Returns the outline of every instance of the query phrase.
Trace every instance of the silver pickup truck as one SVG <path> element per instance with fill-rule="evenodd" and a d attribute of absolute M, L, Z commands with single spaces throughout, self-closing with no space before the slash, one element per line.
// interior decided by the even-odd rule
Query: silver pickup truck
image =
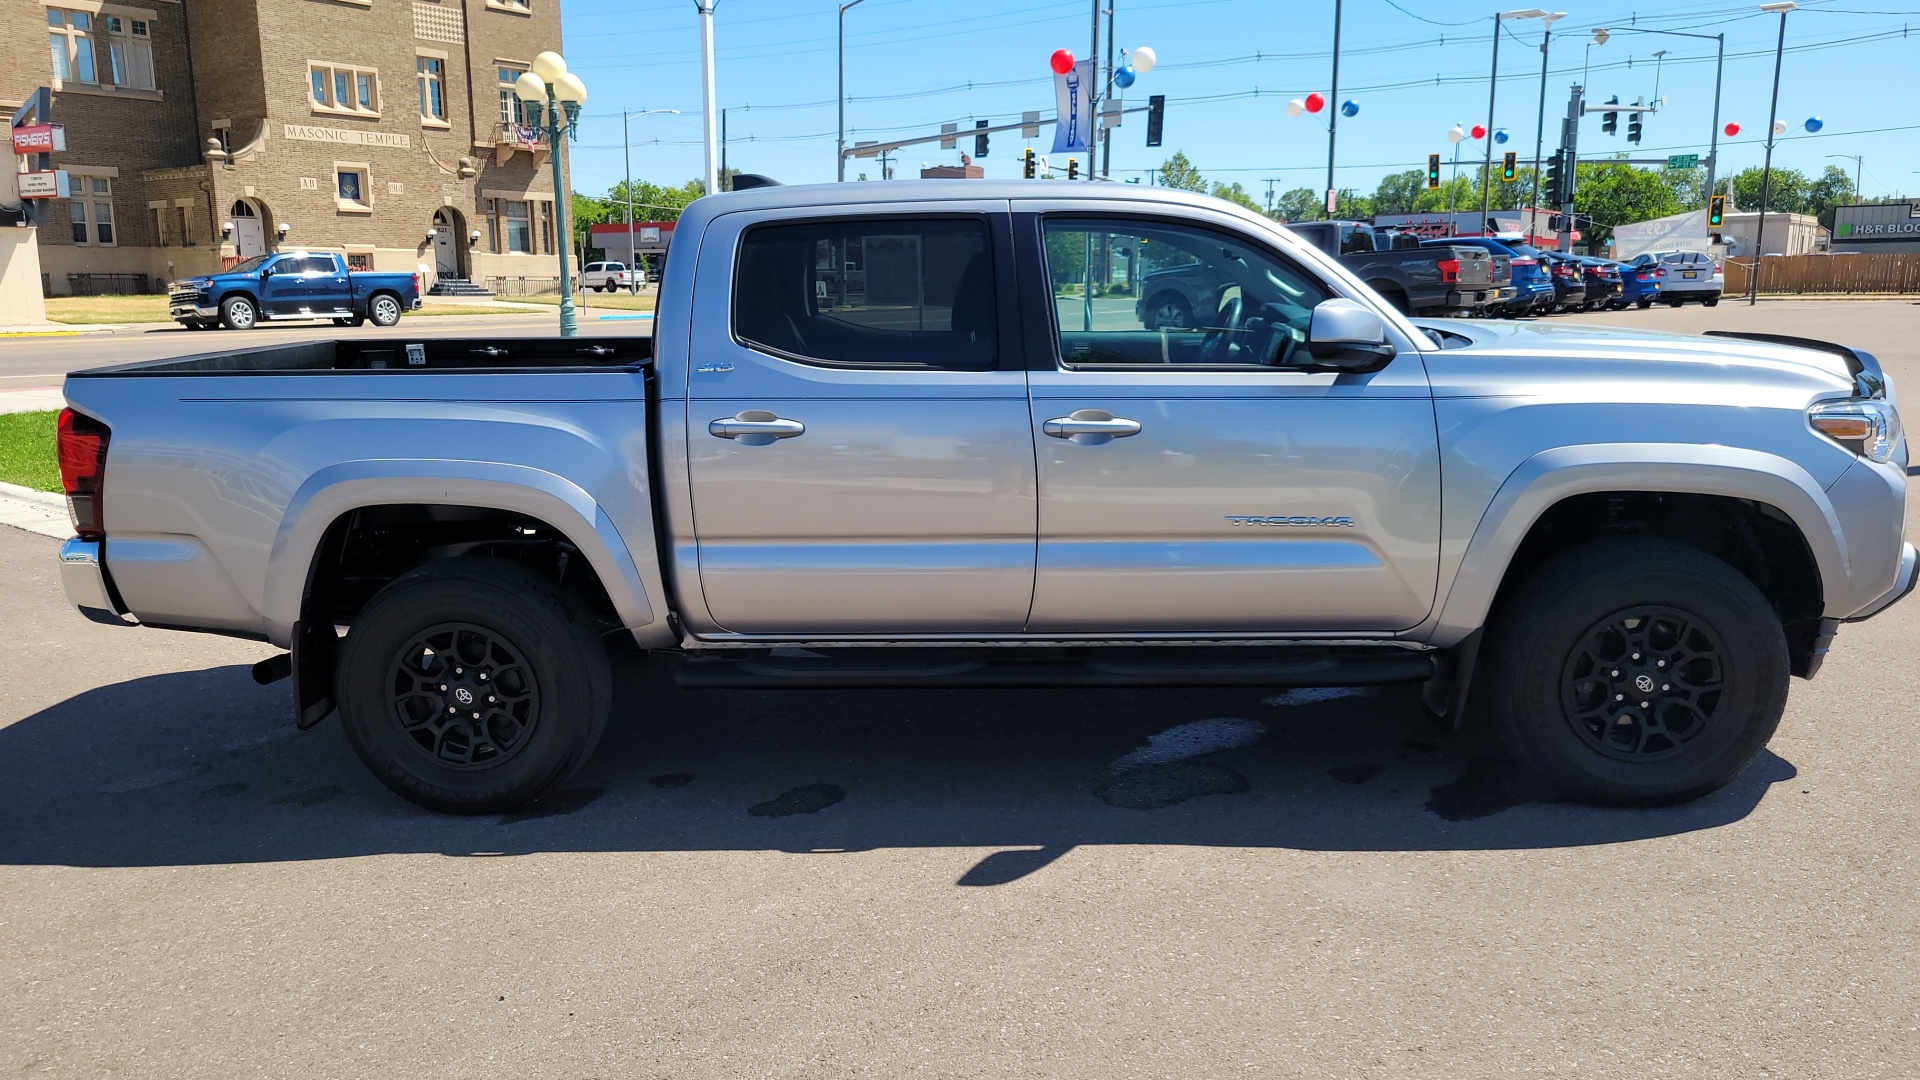
<path fill-rule="evenodd" d="M 263 639 L 290 650 L 255 670 L 262 682 L 290 674 L 303 728 L 337 711 L 350 743 L 381 781 L 408 799 L 449 812 L 495 811 L 532 800 L 590 755 L 614 700 L 608 644 L 677 655 L 681 683 L 701 687 L 1091 687 L 1420 683 L 1429 708 L 1490 729 L 1520 762 L 1568 798 L 1615 804 L 1670 804 L 1724 785 L 1764 747 L 1782 714 L 1791 676 L 1812 677 L 1841 623 L 1874 615 L 1913 587 L 1916 550 L 1902 540 L 1907 452 L 1893 393 L 1873 356 L 1835 344 L 1737 334 L 1689 337 L 1581 326 L 1407 320 L 1312 245 L 1231 204 L 1162 189 L 1027 182 L 921 182 L 757 189 L 700 199 L 681 216 L 651 339 L 319 340 L 75 373 L 67 382 L 60 457 L 78 534 L 60 553 L 70 598 L 89 618 Z M 1193 263 L 1231 283 L 1190 329 L 1143 326 L 1134 293 L 1147 274 Z"/>

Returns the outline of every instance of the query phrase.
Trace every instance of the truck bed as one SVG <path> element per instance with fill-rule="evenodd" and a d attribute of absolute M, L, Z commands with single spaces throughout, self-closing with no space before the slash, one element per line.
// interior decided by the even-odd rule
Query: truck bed
<path fill-rule="evenodd" d="M 390 371 L 403 372 L 489 372 L 581 370 L 644 366 L 652 363 L 653 343 L 650 337 L 598 338 L 496 338 L 404 340 L 358 338 L 314 341 L 231 350 L 84 370 L 71 374 L 76 379 L 124 376 L 201 376 L 230 374 L 307 373 Z"/>

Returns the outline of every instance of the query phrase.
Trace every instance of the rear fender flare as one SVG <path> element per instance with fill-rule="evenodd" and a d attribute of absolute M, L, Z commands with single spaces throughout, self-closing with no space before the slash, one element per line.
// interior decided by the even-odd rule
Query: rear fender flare
<path fill-rule="evenodd" d="M 267 635 L 275 644 L 287 645 L 300 612 L 317 550 L 330 525 L 351 510 L 377 505 L 410 504 L 475 506 L 523 514 L 541 520 L 562 532 L 594 568 L 623 624 L 633 630 L 654 626 L 663 641 L 671 637 L 631 555 L 628 541 L 589 493 L 563 476 L 520 465 L 440 459 L 374 459 L 340 463 L 317 471 L 295 493 L 277 531 L 268 561 L 263 616 Z M 633 538 L 651 544 L 652 537 Z"/>
<path fill-rule="evenodd" d="M 1824 490 L 1804 468 L 1788 459 L 1759 451 L 1722 446 L 1636 443 L 1560 447 L 1539 453 L 1521 463 L 1504 482 L 1482 514 L 1448 586 L 1429 640 L 1449 646 L 1483 625 L 1521 542 L 1550 507 L 1571 496 L 1602 491 L 1651 491 L 1726 496 L 1768 504 L 1791 517 L 1815 559 L 1825 593 L 1831 594 L 1833 583 L 1848 580 L 1850 560 L 1840 519 Z"/>

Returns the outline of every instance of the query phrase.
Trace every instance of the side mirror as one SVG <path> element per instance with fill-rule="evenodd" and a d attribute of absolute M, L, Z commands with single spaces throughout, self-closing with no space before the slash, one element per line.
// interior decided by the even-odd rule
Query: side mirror
<path fill-rule="evenodd" d="M 1342 297 L 1322 302 L 1314 308 L 1310 322 L 1307 346 L 1315 367 L 1325 370 L 1361 373 L 1380 370 L 1395 357 L 1396 351 L 1387 340 L 1385 324 L 1377 314 L 1354 301 Z"/>

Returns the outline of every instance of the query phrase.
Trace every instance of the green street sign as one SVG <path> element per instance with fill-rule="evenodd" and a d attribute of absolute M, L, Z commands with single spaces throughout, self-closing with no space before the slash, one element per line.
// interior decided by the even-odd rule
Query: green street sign
<path fill-rule="evenodd" d="M 1667 158 L 1666 169 L 1671 170 L 1682 170 L 1696 168 L 1699 163 L 1699 154 L 1682 154 L 1680 155 L 1671 155 Z"/>

